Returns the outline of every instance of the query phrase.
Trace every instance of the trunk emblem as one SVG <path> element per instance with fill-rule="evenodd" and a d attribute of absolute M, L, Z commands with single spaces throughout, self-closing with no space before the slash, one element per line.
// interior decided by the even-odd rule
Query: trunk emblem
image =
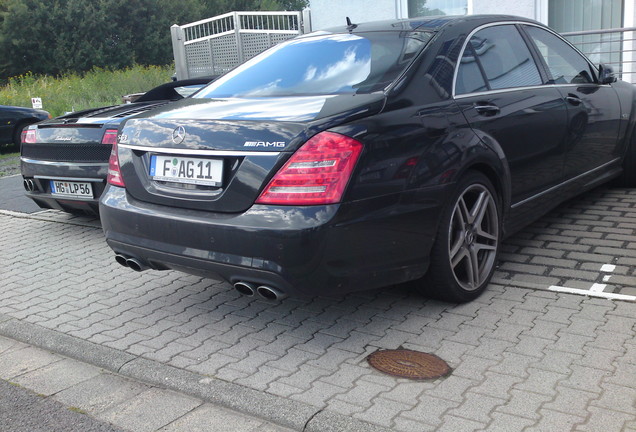
<path fill-rule="evenodd" d="M 172 134 L 172 140 L 175 144 L 179 144 L 183 142 L 185 138 L 186 134 L 186 129 L 182 126 L 177 126 L 179 127 L 175 128 Z"/>

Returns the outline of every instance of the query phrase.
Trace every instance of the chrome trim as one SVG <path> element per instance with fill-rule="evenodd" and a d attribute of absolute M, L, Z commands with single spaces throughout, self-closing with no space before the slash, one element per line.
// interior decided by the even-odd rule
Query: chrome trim
<path fill-rule="evenodd" d="M 45 180 L 64 181 L 85 182 L 83 183 L 90 182 L 103 182 L 106 180 L 104 179 L 87 178 L 65 177 L 56 177 L 58 176 L 53 177 L 49 176 L 35 175 L 33 178 Z"/>
<path fill-rule="evenodd" d="M 468 93 L 455 96 L 454 97 L 455 100 L 458 100 L 471 97 L 501 93 L 515 91 L 532 90 L 541 89 L 554 88 L 548 84 L 543 86 L 536 86 L 516 87 L 504 89 L 499 89 L 480 92 Z"/>
<path fill-rule="evenodd" d="M 468 93 L 460 95 L 456 95 L 456 83 L 459 67 L 465 50 L 470 40 L 475 33 L 485 28 L 502 25 L 524 25 L 537 27 L 545 30 L 553 34 L 565 42 L 578 53 L 582 56 L 593 69 L 598 72 L 598 70 L 582 52 L 566 39 L 562 36 L 548 27 L 530 22 L 520 21 L 502 21 L 498 22 L 485 24 L 476 28 L 467 36 L 457 59 L 456 65 L 454 70 L 451 97 L 454 99 L 478 95 L 489 94 L 496 92 L 511 91 L 518 89 L 532 89 L 544 87 L 571 86 L 581 86 L 581 84 L 543 84 L 535 86 L 518 87 L 514 87 L 506 89 L 499 89 L 482 92 L 472 93 Z M 599 83 L 587 83 L 585 84 L 601 86 Z"/>
<path fill-rule="evenodd" d="M 158 153 L 192 155 L 211 156 L 278 156 L 282 152 L 265 152 L 243 151 L 206 150 L 185 149 L 179 148 L 170 148 L 132 145 L 122 144 L 118 144 L 118 147 L 133 150 Z"/>
<path fill-rule="evenodd" d="M 588 83 L 586 84 L 545 84 L 538 86 L 515 87 L 503 89 L 499 89 L 480 92 L 468 93 L 454 96 L 454 100 L 460 100 L 465 98 L 476 97 L 487 95 L 496 94 L 507 92 L 521 91 L 526 90 L 530 90 L 553 89 L 563 87 L 575 87 L 579 88 L 586 85 L 598 87 L 611 87 L 608 85 L 604 85 L 593 83 Z"/>
<path fill-rule="evenodd" d="M 27 163 L 43 165 L 55 166 L 74 167 L 99 166 L 107 166 L 109 162 L 99 162 L 95 163 L 93 162 L 89 163 L 73 162 L 44 161 L 31 159 L 23 157 L 20 157 L 21 161 Z"/>
<path fill-rule="evenodd" d="M 511 209 L 513 209 L 542 196 L 564 186 L 585 176 L 589 175 L 610 165 L 615 163 L 620 160 L 620 158 L 616 158 L 600 166 L 579 175 L 563 182 L 539 193 L 533 196 L 511 205 Z"/>

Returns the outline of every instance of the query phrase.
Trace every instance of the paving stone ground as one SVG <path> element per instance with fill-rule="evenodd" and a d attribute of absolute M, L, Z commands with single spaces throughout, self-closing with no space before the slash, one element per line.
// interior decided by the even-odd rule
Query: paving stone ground
<path fill-rule="evenodd" d="M 424 299 L 402 287 L 356 293 L 339 298 L 287 299 L 277 304 L 240 296 L 226 283 L 173 272 L 149 271 L 137 274 L 116 264 L 95 221 L 73 218 L 57 212 L 45 212 L 32 216 L 0 212 L 0 313 L 25 322 L 157 362 L 372 423 L 397 431 L 636 431 L 636 303 L 628 299 L 636 294 L 636 190 L 599 189 L 563 206 L 506 241 L 497 275 L 485 294 L 471 304 L 457 305 Z M 370 368 L 365 358 L 374 351 L 401 347 L 432 353 L 447 361 L 453 369 L 451 376 L 431 382 L 416 382 L 384 375 Z M 551 287 L 578 288 L 595 295 L 600 292 L 625 295 L 628 300 L 613 300 L 550 291 Z"/>
<path fill-rule="evenodd" d="M 0 430 L 10 430 L 6 427 L 18 425 L 20 431 L 65 431 L 70 429 L 80 431 L 127 432 L 175 432 L 179 431 L 216 432 L 287 432 L 291 431 L 249 416 L 219 407 L 196 398 L 126 378 L 91 365 L 71 359 L 4 337 L 0 337 L 0 385 L 9 398 L 0 408 L 0 418 L 12 419 L 10 425 L 0 424 Z M 9 391 L 11 386 L 15 387 L 13 394 Z M 14 411 L 21 408 L 23 412 Z"/>

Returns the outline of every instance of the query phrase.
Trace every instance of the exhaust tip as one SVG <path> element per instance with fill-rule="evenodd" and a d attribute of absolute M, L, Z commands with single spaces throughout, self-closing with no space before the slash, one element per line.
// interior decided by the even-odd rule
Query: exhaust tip
<path fill-rule="evenodd" d="M 281 300 L 287 296 L 286 294 L 279 290 L 265 285 L 257 287 L 257 293 L 262 297 L 268 300 L 276 301 Z"/>
<path fill-rule="evenodd" d="M 33 192 L 35 189 L 35 184 L 33 180 L 31 179 L 24 179 L 23 184 L 24 187 L 26 191 L 31 192 Z"/>
<path fill-rule="evenodd" d="M 234 287 L 238 293 L 248 296 L 253 296 L 255 293 L 255 289 L 253 285 L 251 283 L 239 281 L 241 282 L 235 282 Z"/>
<path fill-rule="evenodd" d="M 126 260 L 126 262 L 127 266 L 133 270 L 137 272 L 145 271 L 148 267 L 136 259 L 134 258 L 130 258 Z"/>
<path fill-rule="evenodd" d="M 129 265 L 127 262 L 127 258 L 124 256 L 120 254 L 116 254 L 115 257 L 116 262 L 125 267 L 129 267 Z"/>

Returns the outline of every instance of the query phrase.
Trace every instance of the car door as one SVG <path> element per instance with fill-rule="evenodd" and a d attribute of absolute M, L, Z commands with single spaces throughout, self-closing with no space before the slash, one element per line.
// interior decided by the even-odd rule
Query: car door
<path fill-rule="evenodd" d="M 544 85 L 546 78 L 539 69 L 526 42 L 514 24 L 498 24 L 479 29 L 471 35 L 465 47 L 457 70 L 454 91 L 455 99 L 470 125 L 486 145 L 502 149 L 510 168 L 511 202 L 514 206 L 561 182 L 563 178 L 562 170 L 565 157 L 565 142 L 567 115 L 565 104 L 558 90 L 552 86 Z"/>
<path fill-rule="evenodd" d="M 0 106 L 0 144 L 10 142 L 12 138 L 12 133 L 15 115 L 11 116 L 10 108 L 5 106 Z"/>
<path fill-rule="evenodd" d="M 592 171 L 596 168 L 618 159 L 620 153 L 618 141 L 621 111 L 617 92 L 609 85 L 598 84 L 597 71 L 589 62 L 571 46 L 556 35 L 542 28 L 524 24 L 523 29 L 536 46 L 550 76 L 550 81 L 559 92 L 566 102 L 568 113 L 568 129 L 565 166 L 564 171 L 567 180 Z"/>

